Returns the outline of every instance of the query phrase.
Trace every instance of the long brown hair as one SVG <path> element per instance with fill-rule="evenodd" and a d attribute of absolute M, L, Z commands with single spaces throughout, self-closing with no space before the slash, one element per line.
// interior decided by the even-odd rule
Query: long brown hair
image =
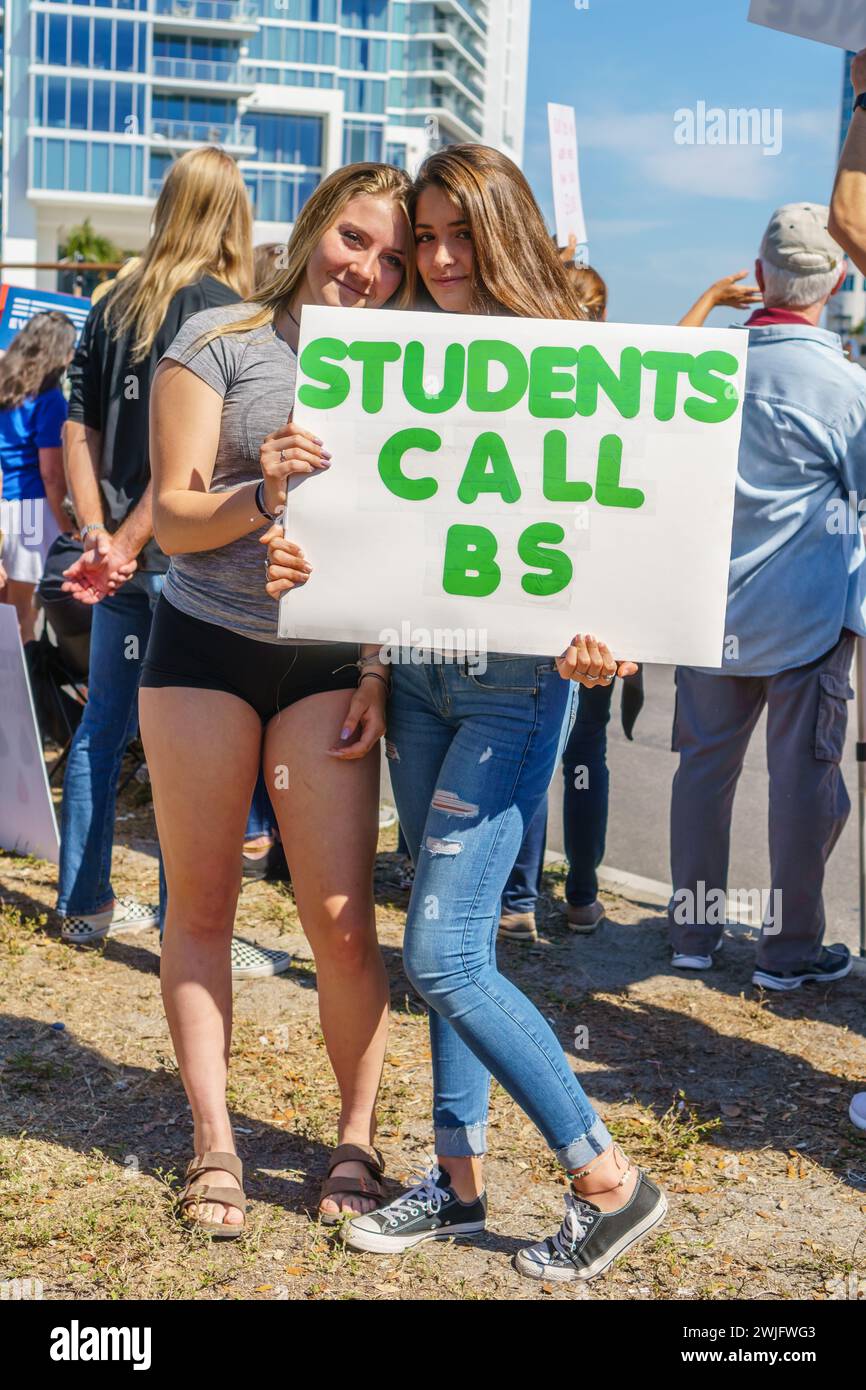
<path fill-rule="evenodd" d="M 209 274 L 228 285 L 244 298 L 252 289 L 252 215 L 248 193 L 235 160 L 219 148 L 208 146 L 186 152 L 170 167 L 155 207 L 153 233 L 139 263 L 123 280 L 117 280 L 106 301 L 105 321 L 116 339 L 131 333 L 133 342 L 130 360 L 135 363 L 147 356 L 173 297 L 180 289 Z"/>
<path fill-rule="evenodd" d="M 607 305 L 608 293 L 606 282 L 592 266 L 578 266 L 573 264 L 566 264 L 566 271 L 577 290 L 578 296 L 586 311 L 588 319 L 599 321 L 603 318 Z"/>
<path fill-rule="evenodd" d="M 409 177 L 402 169 L 386 164 L 361 162 L 343 167 L 326 178 L 311 195 L 300 212 L 286 249 L 286 267 L 248 298 L 258 308 L 248 318 L 219 326 L 202 336 L 201 347 L 218 336 L 251 331 L 269 325 L 277 312 L 290 311 L 297 290 L 303 279 L 311 256 L 323 233 L 337 221 L 346 206 L 353 198 L 364 195 L 390 198 L 404 210 L 411 233 L 408 203 L 412 185 Z M 406 269 L 401 286 L 384 307 L 407 308 L 415 298 L 415 272 L 414 249 L 410 233 L 407 245 Z"/>
<path fill-rule="evenodd" d="M 0 410 L 7 411 L 14 409 L 26 399 L 36 397 L 59 385 L 68 364 L 76 337 L 76 328 L 63 312 L 52 310 L 34 315 L 18 332 L 0 363 Z"/>
<path fill-rule="evenodd" d="M 474 255 L 472 298 L 469 313 L 555 319 L 586 319 L 586 313 L 553 244 L 528 181 L 515 163 L 497 150 L 480 144 L 463 144 L 436 151 L 422 165 L 414 181 L 410 203 L 413 225 L 420 196 L 427 187 L 437 186 L 458 205 L 471 233 Z"/>

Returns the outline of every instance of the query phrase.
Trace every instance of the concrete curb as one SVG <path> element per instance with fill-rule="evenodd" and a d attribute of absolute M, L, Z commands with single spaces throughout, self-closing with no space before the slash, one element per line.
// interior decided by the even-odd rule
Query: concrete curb
<path fill-rule="evenodd" d="M 662 881 L 647 878 L 604 864 L 597 870 L 600 889 L 638 905 L 666 909 L 672 893 L 672 886 Z M 745 941 L 755 942 L 759 925 L 747 909 L 741 910 L 737 904 L 728 914 L 725 928 L 730 934 Z M 852 952 L 854 974 L 866 976 L 866 959 Z M 560 855 L 550 851 L 545 857 L 545 862 L 549 865 L 564 863 Z"/>

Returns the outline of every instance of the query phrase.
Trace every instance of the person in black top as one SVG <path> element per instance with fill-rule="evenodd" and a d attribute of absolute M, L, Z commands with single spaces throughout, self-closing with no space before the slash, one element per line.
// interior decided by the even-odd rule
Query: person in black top
<path fill-rule="evenodd" d="M 64 428 L 64 460 L 68 485 L 85 551 L 66 573 L 66 591 L 93 608 L 88 703 L 71 749 L 64 779 L 58 901 L 63 939 L 80 945 L 118 931 L 158 924 L 157 910 L 114 895 L 110 877 L 117 777 L 126 746 L 136 732 L 139 674 L 149 635 L 152 613 L 169 563 L 153 539 L 148 432 L 150 385 L 156 365 L 187 317 L 208 308 L 239 302 L 252 288 L 252 217 L 247 191 L 234 160 L 218 148 L 206 147 L 185 153 L 170 169 L 155 207 L 153 235 L 137 266 L 92 309 L 70 369 L 71 392 L 69 417 Z"/>

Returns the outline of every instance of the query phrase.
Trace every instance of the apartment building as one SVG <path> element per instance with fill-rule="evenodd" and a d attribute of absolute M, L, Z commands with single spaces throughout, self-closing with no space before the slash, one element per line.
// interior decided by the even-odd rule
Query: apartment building
<path fill-rule="evenodd" d="M 306 0 L 24 0 L 7 0 L 3 8 L 2 257 L 8 261 L 54 260 L 65 229 L 89 217 L 95 229 L 124 248 L 138 249 L 147 238 L 150 214 L 166 169 L 179 154 L 202 143 L 218 143 L 236 158 L 253 200 L 257 241 L 284 239 L 304 202 L 323 176 L 348 161 L 387 159 L 411 169 L 435 145 L 476 140 L 495 145 L 522 161 L 530 0 Z M 53 273 L 15 271 L 15 283 L 50 288 Z"/>

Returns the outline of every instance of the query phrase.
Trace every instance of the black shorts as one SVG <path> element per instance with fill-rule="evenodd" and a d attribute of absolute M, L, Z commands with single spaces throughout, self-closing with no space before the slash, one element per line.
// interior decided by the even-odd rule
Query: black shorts
<path fill-rule="evenodd" d="M 354 689 L 358 683 L 358 644 L 329 643 L 302 645 L 268 643 L 239 635 L 224 628 L 181 612 L 162 595 L 157 603 L 140 683 L 143 688 L 181 687 L 220 690 L 234 695 L 251 705 L 264 724 L 283 709 L 308 696 L 329 691 Z"/>

